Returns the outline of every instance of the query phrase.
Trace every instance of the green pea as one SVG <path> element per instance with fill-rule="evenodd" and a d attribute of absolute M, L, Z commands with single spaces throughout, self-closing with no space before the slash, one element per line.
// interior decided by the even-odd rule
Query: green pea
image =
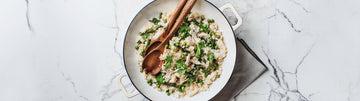
<path fill-rule="evenodd" d="M 210 42 L 211 44 L 211 40 L 207 40 L 208 45 Z"/>
<path fill-rule="evenodd" d="M 209 25 L 204 25 L 205 28 L 209 28 Z"/>
<path fill-rule="evenodd" d="M 159 89 L 160 85 L 160 84 L 156 83 L 156 85 Z"/>
<path fill-rule="evenodd" d="M 147 82 L 151 87 L 152 84 L 152 79 L 148 79 Z"/>
<path fill-rule="evenodd" d="M 173 90 L 170 90 L 169 93 L 173 93 Z"/>
<path fill-rule="evenodd" d="M 214 22 L 214 19 L 209 19 L 207 20 L 209 24 L 210 23 Z"/>
<path fill-rule="evenodd" d="M 135 46 L 135 49 L 138 49 L 139 47 L 140 46 Z"/>
<path fill-rule="evenodd" d="M 144 52 L 144 50 L 141 50 L 140 55 L 142 56 Z"/>

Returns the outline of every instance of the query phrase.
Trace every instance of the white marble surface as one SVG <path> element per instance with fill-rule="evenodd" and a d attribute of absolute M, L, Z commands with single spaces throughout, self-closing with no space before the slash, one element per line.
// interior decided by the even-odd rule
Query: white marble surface
<path fill-rule="evenodd" d="M 120 90 L 114 78 L 118 75 L 125 73 L 121 58 L 123 37 L 130 22 L 137 12 L 152 0 L 15 0 L 0 0 L 0 101 L 109 101 L 144 100 L 143 96 L 139 95 L 128 99 Z M 234 5 L 239 13 L 243 18 L 243 25 L 235 31 L 238 36 L 246 41 L 265 63 L 270 68 L 267 72 L 233 100 L 258 101 L 270 100 L 275 101 L 360 101 L 360 5 L 359 0 L 234 0 L 208 0 L 219 7 L 229 2 Z M 129 80 L 125 79 L 126 88 L 133 90 Z M 228 15 L 232 24 L 236 20 L 232 15 Z"/>

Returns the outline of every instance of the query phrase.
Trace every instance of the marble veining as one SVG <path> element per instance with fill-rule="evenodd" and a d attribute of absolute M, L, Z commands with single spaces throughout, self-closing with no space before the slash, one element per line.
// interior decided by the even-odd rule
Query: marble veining
<path fill-rule="evenodd" d="M 290 19 L 289 19 L 285 13 L 276 8 L 277 14 L 278 14 L 279 12 L 281 14 L 284 19 L 286 19 L 288 23 L 289 23 L 291 27 L 295 32 L 299 32 L 299 33 L 302 31 L 294 27 L 294 25 Z M 276 14 L 274 15 L 275 17 L 276 15 Z M 270 18 L 271 18 L 271 17 L 270 16 Z"/>
<path fill-rule="evenodd" d="M 25 0 L 26 4 L 26 17 L 27 25 L 29 30 L 32 31 L 32 27 L 30 23 L 29 12 L 29 0 Z"/>
<path fill-rule="evenodd" d="M 284 71 L 279 66 L 276 60 L 277 59 L 271 59 L 265 51 L 264 52 L 267 58 L 267 62 L 269 63 L 271 68 L 272 68 L 273 74 L 272 79 L 276 82 L 275 85 L 270 85 L 272 84 L 268 83 L 271 87 L 270 94 L 268 98 L 268 101 L 276 101 L 283 100 L 290 101 L 288 100 L 296 101 L 294 100 L 301 101 L 309 101 L 309 97 L 310 95 L 307 97 L 306 97 L 299 91 L 298 86 L 298 82 L 297 78 L 298 74 L 298 69 L 306 58 L 310 53 L 312 49 L 312 46 L 302 58 L 296 67 L 294 72 L 290 72 Z M 291 79 L 296 81 L 294 82 L 292 81 L 288 81 L 288 79 Z M 287 79 L 284 78 L 287 77 Z"/>

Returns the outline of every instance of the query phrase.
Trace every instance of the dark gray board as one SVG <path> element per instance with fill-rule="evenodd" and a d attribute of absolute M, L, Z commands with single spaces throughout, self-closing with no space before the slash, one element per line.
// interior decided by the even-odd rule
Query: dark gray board
<path fill-rule="evenodd" d="M 232 74 L 228 82 L 225 86 L 216 96 L 211 99 L 213 101 L 225 101 L 229 100 L 242 91 L 247 87 L 259 77 L 268 69 L 252 50 L 248 47 L 246 43 L 242 39 L 240 40 L 236 40 L 237 48 L 237 56 L 235 66 Z M 227 55 L 231 55 L 233 54 L 229 54 Z"/>

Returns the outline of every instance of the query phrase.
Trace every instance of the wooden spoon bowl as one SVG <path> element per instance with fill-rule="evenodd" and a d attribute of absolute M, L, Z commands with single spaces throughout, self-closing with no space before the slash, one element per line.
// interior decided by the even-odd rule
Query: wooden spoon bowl
<path fill-rule="evenodd" d="M 142 65 L 144 69 L 146 66 L 146 72 L 151 72 L 152 75 L 156 75 L 159 71 L 160 73 L 161 68 L 157 68 L 157 67 L 161 67 L 162 64 L 160 59 L 158 58 L 162 53 L 162 51 L 158 50 L 154 50 L 152 53 L 152 54 L 147 55 L 147 56 L 144 60 L 143 62 L 146 63 Z"/>
<path fill-rule="evenodd" d="M 175 11 L 170 20 L 165 30 L 161 35 L 161 36 L 156 39 L 150 43 L 147 49 L 145 49 L 144 56 L 145 56 L 151 51 L 157 47 L 165 40 L 169 33 L 169 32 L 172 28 L 176 20 L 179 15 L 185 4 L 188 0 L 181 0 L 177 7 L 176 6 Z"/>

